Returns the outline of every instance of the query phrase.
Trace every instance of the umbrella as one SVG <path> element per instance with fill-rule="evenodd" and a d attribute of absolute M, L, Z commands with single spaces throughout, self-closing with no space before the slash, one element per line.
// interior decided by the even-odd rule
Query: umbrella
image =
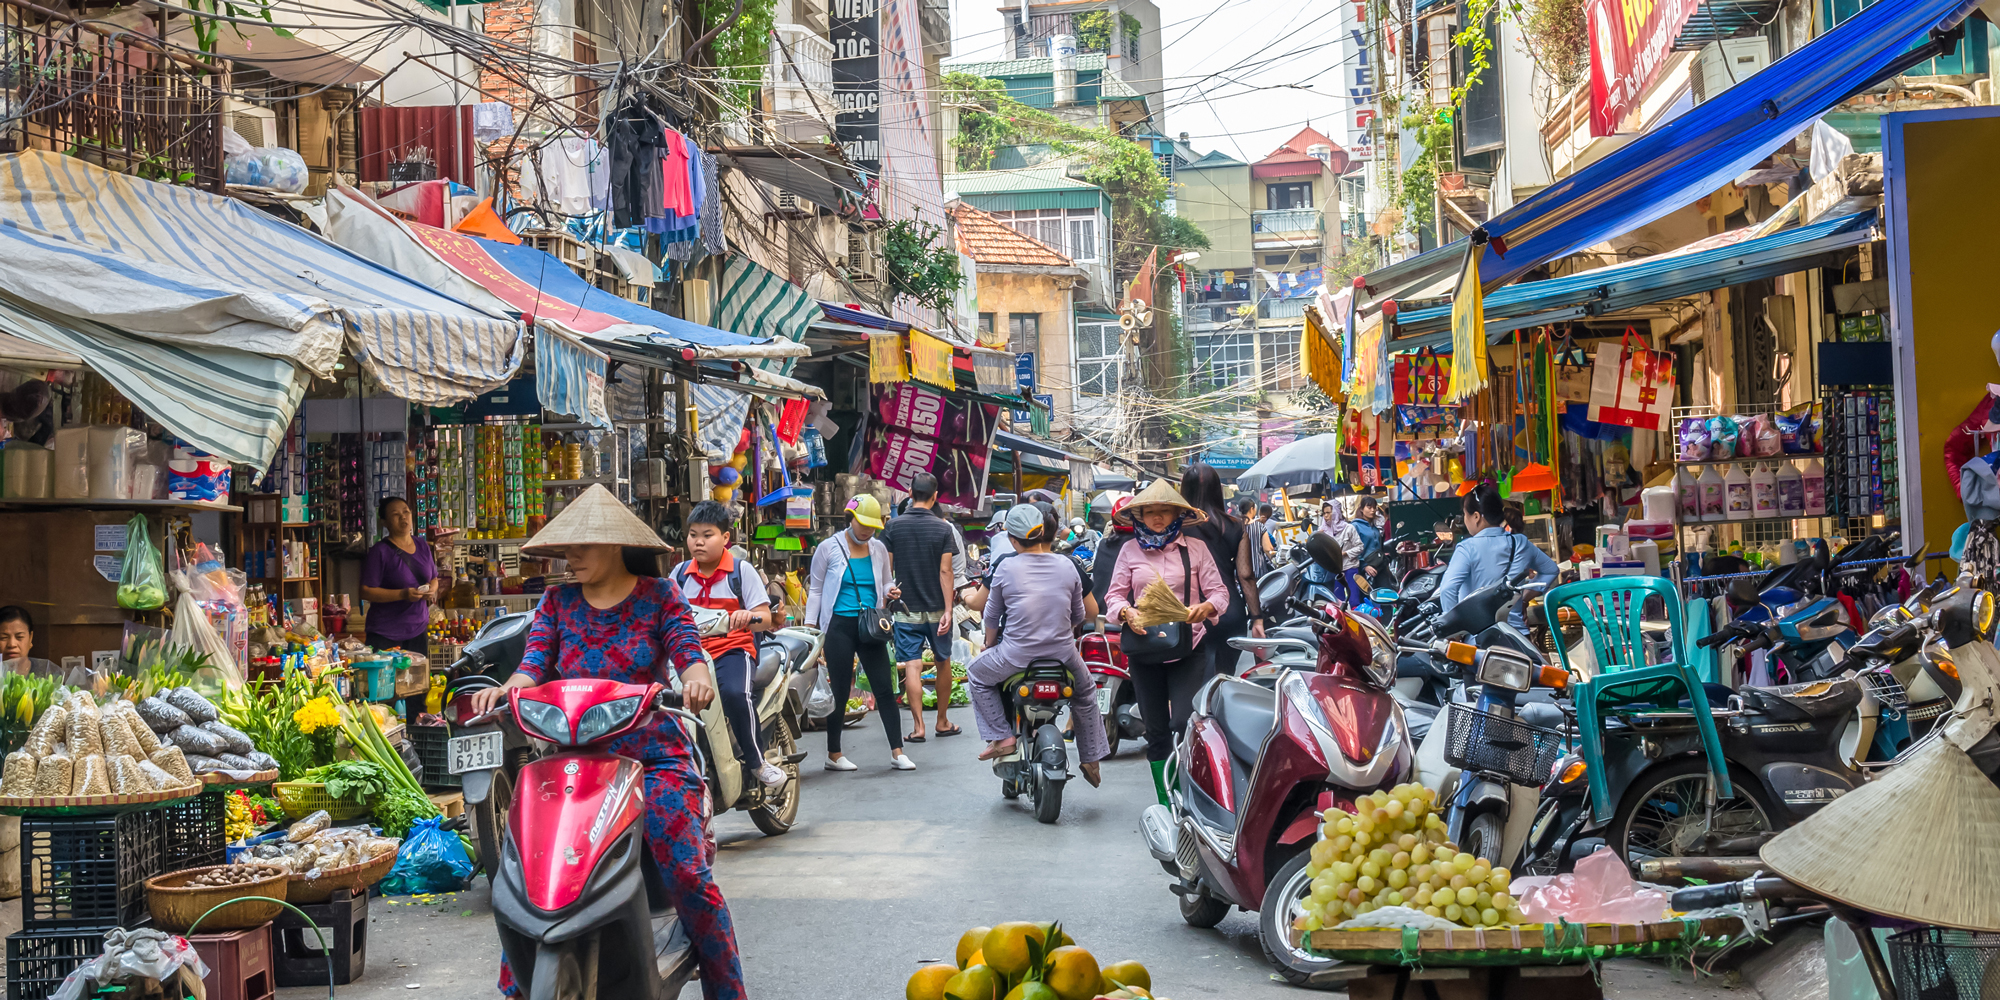
<path fill-rule="evenodd" d="M 1236 477 L 1236 485 L 1241 489 L 1249 490 L 1300 485 L 1314 485 L 1330 482 L 1338 467 L 1337 434 L 1325 433 L 1298 439 L 1273 451 Z"/>
<path fill-rule="evenodd" d="M 1108 514 L 1117 500 L 1126 497 L 1132 496 L 1131 493 L 1119 490 L 1106 490 L 1092 499 L 1090 507 L 1093 511 Z"/>

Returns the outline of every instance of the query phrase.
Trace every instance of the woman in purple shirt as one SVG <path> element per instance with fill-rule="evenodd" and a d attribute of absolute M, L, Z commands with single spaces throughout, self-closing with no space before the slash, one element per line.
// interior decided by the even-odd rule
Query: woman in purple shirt
<path fill-rule="evenodd" d="M 401 497 L 384 498 L 378 509 L 378 518 L 390 534 L 367 551 L 362 569 L 361 597 L 370 603 L 366 613 L 365 642 L 377 650 L 396 648 L 428 656 L 429 600 L 438 577 L 431 547 L 413 534 L 414 515 L 408 503 Z"/>

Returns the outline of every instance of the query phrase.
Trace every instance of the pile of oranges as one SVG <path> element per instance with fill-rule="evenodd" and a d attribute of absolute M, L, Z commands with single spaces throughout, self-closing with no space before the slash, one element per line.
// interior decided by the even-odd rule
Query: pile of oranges
<path fill-rule="evenodd" d="M 1096 958 L 1063 933 L 1059 924 L 1017 921 L 966 930 L 956 947 L 956 964 L 939 963 L 925 966 L 911 976 L 906 987 L 907 1000 L 1150 1000 L 1151 981 L 1147 970 L 1136 961 L 1123 961 L 1100 966 Z"/>

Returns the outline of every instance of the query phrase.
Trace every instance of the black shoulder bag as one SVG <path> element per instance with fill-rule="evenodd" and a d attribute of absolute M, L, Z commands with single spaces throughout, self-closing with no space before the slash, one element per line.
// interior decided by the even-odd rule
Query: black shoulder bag
<path fill-rule="evenodd" d="M 1190 656 L 1193 647 L 1192 624 L 1188 622 L 1169 622 L 1147 627 L 1125 626 L 1119 645 L 1129 661 L 1145 665 L 1150 665 L 1176 661 Z M 1192 575 L 1186 545 L 1179 549 L 1184 573 L 1183 604 L 1191 602 Z"/>
<path fill-rule="evenodd" d="M 858 614 L 857 628 L 861 641 L 871 643 L 887 643 L 892 637 L 893 624 L 886 603 L 881 603 L 883 595 L 877 594 L 877 606 L 864 609 Z M 843 579 L 844 586 L 854 567 L 854 560 L 850 553 L 846 553 L 847 557 L 846 568 Z M 843 538 L 843 546 L 847 542 Z"/>

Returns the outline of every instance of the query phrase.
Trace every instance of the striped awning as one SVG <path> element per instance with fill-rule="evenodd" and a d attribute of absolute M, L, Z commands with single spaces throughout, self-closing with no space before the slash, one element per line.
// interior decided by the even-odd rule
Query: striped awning
<path fill-rule="evenodd" d="M 413 402 L 436 405 L 468 399 L 506 382 L 522 363 L 524 326 L 517 320 L 489 313 L 410 280 L 309 232 L 234 200 L 188 188 L 143 181 L 52 152 L 34 151 L 0 157 L 0 290 L 92 331 L 91 322 L 159 343 L 198 348 L 226 348 L 296 363 L 313 374 L 329 378 L 344 346 L 388 392 Z"/>
<path fill-rule="evenodd" d="M 726 263 L 714 319 L 720 328 L 744 335 L 799 343 L 807 331 L 823 314 L 818 304 L 797 285 L 741 256 L 733 256 Z M 757 367 L 781 375 L 788 375 L 796 359 L 790 357 L 759 359 Z"/>
<path fill-rule="evenodd" d="M 151 340 L 95 322 L 59 316 L 10 296 L 0 294 L 0 331 L 48 348 L 76 355 L 151 418 L 201 450 L 258 468 L 268 467 L 305 392 L 308 377 L 288 360 L 225 347 L 190 346 Z"/>

